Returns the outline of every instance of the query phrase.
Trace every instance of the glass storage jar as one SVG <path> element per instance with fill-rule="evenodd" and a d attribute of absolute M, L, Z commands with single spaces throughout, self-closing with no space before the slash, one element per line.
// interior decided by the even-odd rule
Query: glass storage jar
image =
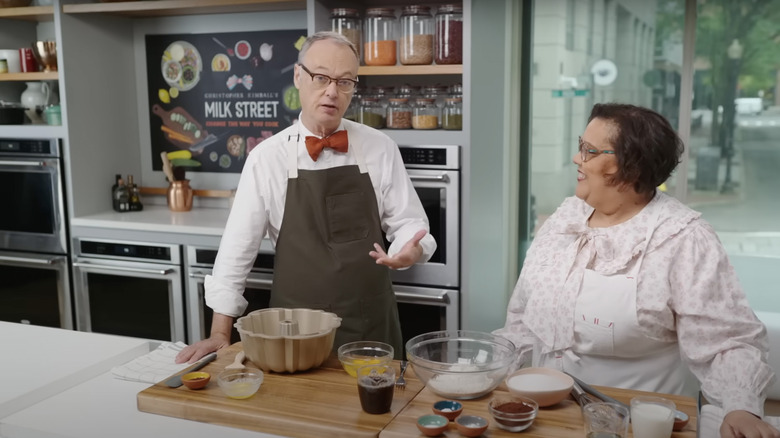
<path fill-rule="evenodd" d="M 401 98 L 405 98 L 409 100 L 416 99 L 419 95 L 419 87 L 416 87 L 409 84 L 405 84 L 398 87 L 395 97 Z"/>
<path fill-rule="evenodd" d="M 349 8 L 335 8 L 331 10 L 330 19 L 332 31 L 343 35 L 354 44 L 360 58 L 362 42 L 361 26 L 361 22 L 358 10 Z"/>
<path fill-rule="evenodd" d="M 371 97 L 377 97 L 384 108 L 387 108 L 390 98 L 394 97 L 395 88 L 394 86 L 378 85 L 371 88 Z"/>
<path fill-rule="evenodd" d="M 432 63 L 433 57 L 434 23 L 433 18 L 430 12 L 430 7 L 418 5 L 411 5 L 403 7 L 401 17 L 400 58 L 401 64 L 408 65 L 427 65 Z"/>
<path fill-rule="evenodd" d="M 420 98 L 416 100 L 415 108 L 413 108 L 412 127 L 415 129 L 423 129 L 427 130 L 431 129 L 435 129 L 439 127 L 439 118 L 440 110 L 436 105 L 434 99 L 428 98 Z"/>
<path fill-rule="evenodd" d="M 358 122 L 371 127 L 378 129 L 384 128 L 385 124 L 385 110 L 378 99 L 373 97 L 366 97 L 361 100 L 360 111 L 358 117 Z"/>
<path fill-rule="evenodd" d="M 360 94 L 357 90 L 353 95 L 349 105 L 343 117 L 346 119 L 357 122 L 358 120 L 358 115 L 360 111 L 360 107 L 362 98 L 361 92 Z"/>
<path fill-rule="evenodd" d="M 364 29 L 364 42 L 363 55 L 365 65 L 372 66 L 381 66 L 396 65 L 397 61 L 397 21 L 392 8 L 367 8 Z"/>
<path fill-rule="evenodd" d="M 407 98 L 391 98 L 389 101 L 389 105 L 387 109 L 386 126 L 390 129 L 412 129 L 412 108 L 409 104 Z"/>
<path fill-rule="evenodd" d="M 463 15 L 462 14 L 462 5 L 450 4 L 440 6 L 437 11 L 435 18 L 435 39 L 434 60 L 436 64 L 462 64 Z"/>
<path fill-rule="evenodd" d="M 446 99 L 445 106 L 443 110 L 442 121 L 442 128 L 446 130 L 462 130 L 462 99 L 458 97 L 451 97 Z"/>

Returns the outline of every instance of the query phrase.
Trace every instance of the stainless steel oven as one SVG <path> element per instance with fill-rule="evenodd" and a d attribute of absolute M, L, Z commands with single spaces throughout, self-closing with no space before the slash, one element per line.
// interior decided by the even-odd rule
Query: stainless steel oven
<path fill-rule="evenodd" d="M 193 343 L 208 337 L 210 333 L 213 316 L 213 311 L 205 303 L 205 294 L 204 283 L 206 275 L 211 275 L 218 248 L 187 246 L 186 251 L 187 262 L 186 272 L 187 282 L 186 305 L 188 342 Z M 246 281 L 244 298 L 249 302 L 244 314 L 260 309 L 268 308 L 270 299 L 273 276 L 274 258 L 274 252 L 269 242 L 264 241 Z M 237 330 L 232 328 L 231 343 L 241 341 Z"/>
<path fill-rule="evenodd" d="M 81 331 L 104 333 L 167 341 L 185 341 L 184 293 L 181 262 L 181 249 L 180 245 L 126 241 L 119 241 L 85 238 L 79 238 L 74 241 L 75 255 L 73 265 L 74 293 L 77 327 Z"/>
<path fill-rule="evenodd" d="M 437 241 L 437 249 L 430 260 L 426 263 L 416 265 L 406 270 L 392 271 L 392 278 L 395 283 L 436 286 L 438 287 L 459 288 L 460 282 L 460 147 L 453 145 L 429 145 L 424 146 L 401 146 L 400 151 L 410 178 L 427 214 L 430 226 L 430 232 Z"/>
<path fill-rule="evenodd" d="M 0 309 L 0 320 L 72 329 L 73 323 L 68 262 L 67 229 L 60 146 L 58 139 L 0 139 L 0 203 L 2 210 L 0 217 L 0 298 L 4 302 Z"/>
<path fill-rule="evenodd" d="M 458 290 L 454 289 L 413 286 L 394 284 L 395 291 L 401 325 L 404 344 L 413 337 L 428 332 L 444 330 L 457 330 L 460 326 L 460 294 Z"/>

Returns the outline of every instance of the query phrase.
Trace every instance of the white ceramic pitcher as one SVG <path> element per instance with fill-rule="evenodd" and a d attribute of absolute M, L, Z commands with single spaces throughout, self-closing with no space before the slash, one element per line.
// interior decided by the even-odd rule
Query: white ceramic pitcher
<path fill-rule="evenodd" d="M 49 104 L 50 94 L 50 88 L 48 84 L 44 82 L 26 82 L 27 87 L 21 95 L 21 103 L 26 109 L 35 111 L 36 107 L 44 107 Z"/>

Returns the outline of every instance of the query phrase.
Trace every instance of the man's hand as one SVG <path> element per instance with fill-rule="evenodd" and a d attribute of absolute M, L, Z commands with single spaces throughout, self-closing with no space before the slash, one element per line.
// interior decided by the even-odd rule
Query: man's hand
<path fill-rule="evenodd" d="M 724 418 L 720 430 L 721 438 L 780 438 L 780 431 L 749 412 L 742 410 L 729 412 Z"/>
<path fill-rule="evenodd" d="M 416 263 L 419 260 L 423 253 L 422 247 L 419 244 L 420 240 L 427 234 L 427 230 L 419 230 L 411 240 L 407 242 L 399 252 L 392 257 L 389 257 L 378 243 L 374 244 L 375 251 L 370 251 L 369 255 L 374 258 L 377 264 L 385 265 L 392 269 L 397 269 L 409 267 Z"/>
<path fill-rule="evenodd" d="M 210 337 L 188 346 L 178 353 L 175 359 L 175 363 L 192 363 L 198 360 L 208 354 L 230 345 L 230 335 L 226 335 L 223 333 L 212 333 Z"/>

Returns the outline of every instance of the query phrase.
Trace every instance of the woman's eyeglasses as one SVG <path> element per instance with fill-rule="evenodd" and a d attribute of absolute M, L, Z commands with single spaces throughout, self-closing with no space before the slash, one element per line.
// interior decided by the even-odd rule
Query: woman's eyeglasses
<path fill-rule="evenodd" d="M 333 78 L 323 74 L 316 74 L 311 72 L 303 64 L 298 64 L 306 73 L 310 75 L 313 82 L 314 87 L 318 89 L 323 89 L 328 87 L 331 82 L 335 82 L 338 90 L 342 92 L 350 92 L 354 90 L 358 83 L 358 79 L 338 78 Z"/>
<path fill-rule="evenodd" d="M 583 141 L 582 136 L 578 137 L 579 151 L 583 162 L 587 162 L 591 158 L 597 156 L 601 154 L 606 154 L 615 155 L 615 150 L 603 150 L 597 149 L 591 145 Z"/>

